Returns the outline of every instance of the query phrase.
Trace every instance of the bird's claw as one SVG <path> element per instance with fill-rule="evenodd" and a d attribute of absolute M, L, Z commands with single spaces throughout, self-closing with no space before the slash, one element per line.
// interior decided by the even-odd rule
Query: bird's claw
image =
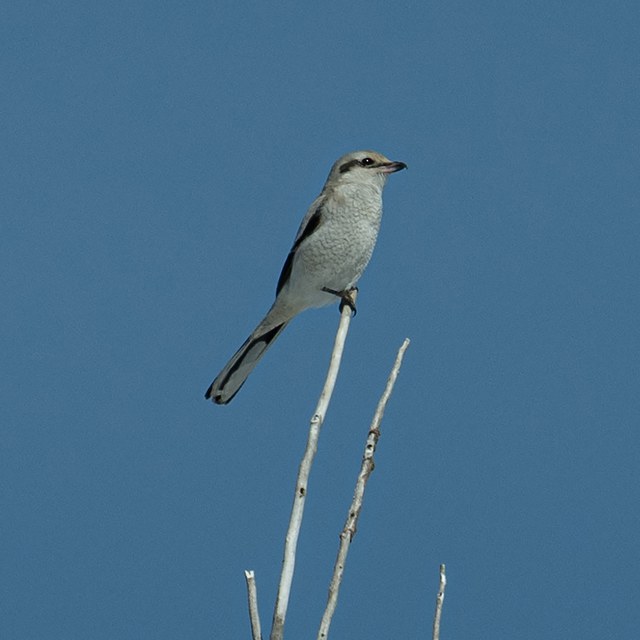
<path fill-rule="evenodd" d="M 348 290 L 336 291 L 326 287 L 323 287 L 323 291 L 339 297 L 341 301 L 339 307 L 340 312 L 341 314 L 345 306 L 349 307 L 352 312 L 352 316 L 355 317 L 357 313 L 355 301 L 355 294 L 358 290 L 356 286 Z"/>

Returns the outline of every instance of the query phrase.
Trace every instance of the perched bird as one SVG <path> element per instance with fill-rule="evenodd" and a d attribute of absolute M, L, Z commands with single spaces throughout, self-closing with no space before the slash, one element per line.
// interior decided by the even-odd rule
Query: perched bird
<path fill-rule="evenodd" d="M 334 163 L 322 191 L 309 208 L 300 225 L 291 250 L 285 262 L 277 284 L 275 301 L 265 317 L 226 365 L 205 393 L 205 397 L 218 404 L 226 404 L 233 398 L 265 352 L 292 318 L 308 308 L 324 306 L 338 300 L 356 310 L 351 293 L 369 261 L 375 245 L 382 214 L 382 192 L 388 175 L 406 168 L 406 163 L 391 161 L 375 151 L 357 151 L 343 156 Z"/>

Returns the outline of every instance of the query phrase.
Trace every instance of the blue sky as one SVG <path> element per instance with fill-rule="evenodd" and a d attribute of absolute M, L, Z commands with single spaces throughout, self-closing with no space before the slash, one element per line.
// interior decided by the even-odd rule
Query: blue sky
<path fill-rule="evenodd" d="M 4 638 L 248 638 L 243 569 L 256 570 L 263 626 L 270 622 L 295 475 L 338 321 L 337 308 L 309 311 L 291 323 L 230 406 L 216 407 L 202 399 L 206 387 L 272 303 L 276 281 L 303 213 L 319 191 L 335 158 L 348 151 L 370 147 L 410 166 L 389 180 L 379 244 L 363 279 L 341 373 L 313 469 L 287 626 L 287 638 L 314 637 L 324 606 L 329 577 L 371 416 L 398 347 L 407 335 L 412 341 L 388 411 L 331 634 L 337 638 L 428 636 L 440 563 L 447 563 L 449 582 L 442 623 L 442 638 L 634 638 L 640 625 L 640 505 L 639 292 L 640 10 L 635 2 L 350 3 L 20 2 L 4 6 L 1 25 L 3 150 L 0 236 L 2 371 L 2 549 L 0 635 Z"/>

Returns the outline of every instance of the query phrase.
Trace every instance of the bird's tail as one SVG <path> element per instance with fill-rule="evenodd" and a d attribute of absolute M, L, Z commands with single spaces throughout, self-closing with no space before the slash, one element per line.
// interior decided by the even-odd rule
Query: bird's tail
<path fill-rule="evenodd" d="M 274 326 L 264 326 L 269 316 L 267 316 L 234 355 L 212 383 L 205 394 L 205 398 L 210 399 L 217 404 L 225 404 L 231 401 L 272 343 L 288 323 L 288 320 Z"/>

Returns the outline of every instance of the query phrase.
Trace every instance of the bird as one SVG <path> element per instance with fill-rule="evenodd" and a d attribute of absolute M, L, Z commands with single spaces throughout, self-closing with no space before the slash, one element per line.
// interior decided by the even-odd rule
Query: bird
<path fill-rule="evenodd" d="M 216 377 L 205 393 L 205 398 L 217 404 L 227 404 L 233 399 L 257 364 L 286 326 L 297 315 L 308 308 L 320 307 L 339 301 L 341 311 L 345 304 L 356 313 L 353 292 L 371 257 L 378 235 L 382 213 L 382 193 L 389 174 L 408 168 L 404 162 L 394 161 L 375 151 L 355 151 L 342 156 L 333 164 L 320 195 L 312 202 L 298 229 L 291 249 L 284 263 L 277 283 L 275 300 L 264 318 Z"/>

